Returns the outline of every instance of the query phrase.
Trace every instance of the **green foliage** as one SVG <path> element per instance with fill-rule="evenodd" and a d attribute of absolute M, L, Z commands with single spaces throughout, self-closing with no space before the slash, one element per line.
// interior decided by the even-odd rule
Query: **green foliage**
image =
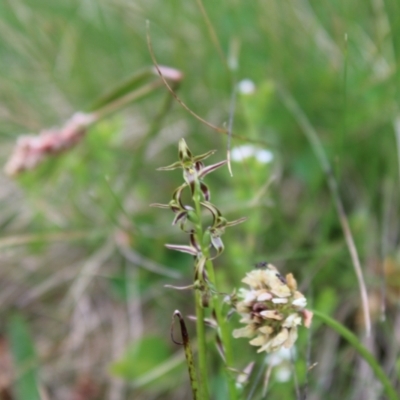
<path fill-rule="evenodd" d="M 113 362 L 110 366 L 110 372 L 115 376 L 129 380 L 135 385 L 136 380 L 148 374 L 150 374 L 164 363 L 168 361 L 171 356 L 171 351 L 161 336 L 146 336 L 133 343 L 127 347 L 124 354 L 121 359 Z M 180 368 L 175 365 L 163 374 L 150 381 L 147 385 L 147 389 L 158 391 L 163 388 L 170 388 L 174 379 L 177 379 L 178 374 L 182 368 L 182 365 L 178 365 Z"/>
<path fill-rule="evenodd" d="M 14 385 L 14 391 L 17 400 L 40 400 L 41 398 L 38 385 L 38 376 L 39 368 L 33 341 L 29 331 L 29 327 L 27 322 L 21 314 L 15 314 L 9 316 L 7 327 L 8 339 L 10 343 L 15 369 L 17 375 Z"/>
<path fill-rule="evenodd" d="M 127 348 L 125 353 L 121 360 L 115 362 L 110 366 L 111 370 L 115 375 L 129 379 L 134 379 L 161 364 L 170 354 L 169 350 L 164 341 L 158 336 L 151 336 L 142 339 L 134 343 Z"/>

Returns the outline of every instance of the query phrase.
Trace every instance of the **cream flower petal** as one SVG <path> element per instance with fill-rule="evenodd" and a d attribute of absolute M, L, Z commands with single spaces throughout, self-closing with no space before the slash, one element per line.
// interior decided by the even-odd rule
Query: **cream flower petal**
<path fill-rule="evenodd" d="M 273 333 L 273 328 L 269 326 L 262 326 L 258 328 L 258 331 L 266 335 L 269 335 Z"/>
<path fill-rule="evenodd" d="M 249 315 L 244 315 L 243 318 L 240 319 L 240 322 L 246 324 L 252 324 L 253 322 L 253 318 Z"/>
<path fill-rule="evenodd" d="M 288 303 L 288 299 L 286 298 L 273 298 L 272 301 L 274 304 L 284 304 Z"/>
<path fill-rule="evenodd" d="M 286 281 L 288 286 L 293 292 L 297 290 L 297 283 L 292 273 L 290 273 L 286 275 Z"/>
<path fill-rule="evenodd" d="M 248 291 L 245 296 L 243 300 L 244 303 L 250 303 L 256 300 L 257 299 L 257 295 L 255 291 Z"/>
<path fill-rule="evenodd" d="M 247 284 L 253 288 L 261 288 L 263 283 L 265 279 L 265 271 L 263 270 L 254 270 L 246 274 L 246 276 L 242 281 L 242 282 Z"/>
<path fill-rule="evenodd" d="M 272 348 L 277 349 L 279 348 L 285 343 L 289 336 L 289 332 L 288 329 L 284 328 L 281 332 L 272 339 L 272 345 L 271 343 Z"/>
<path fill-rule="evenodd" d="M 263 291 L 262 293 L 257 296 L 257 301 L 261 301 L 259 302 L 266 301 L 272 299 L 273 295 L 270 293 L 266 291 Z"/>
<path fill-rule="evenodd" d="M 293 296 L 294 298 L 295 299 L 304 298 L 304 296 L 301 292 L 297 291 L 295 291 Z"/>
<path fill-rule="evenodd" d="M 289 348 L 293 346 L 293 345 L 297 339 L 298 335 L 297 330 L 297 328 L 292 328 L 291 330 L 290 328 L 289 336 L 285 342 L 284 345 L 285 348 Z"/>
<path fill-rule="evenodd" d="M 292 305 L 294 305 L 294 306 L 303 308 L 307 305 L 307 301 L 305 297 L 302 297 L 298 298 L 292 301 Z"/>
<path fill-rule="evenodd" d="M 237 312 L 241 314 L 248 314 L 250 310 L 250 309 L 249 305 L 248 305 L 243 302 L 239 302 L 238 304 L 237 302 L 236 308 Z"/>
<path fill-rule="evenodd" d="M 232 334 L 234 338 L 245 337 L 252 337 L 255 333 L 256 331 L 254 326 L 252 325 L 248 325 L 242 328 L 236 329 L 232 332 Z"/>
<path fill-rule="evenodd" d="M 269 338 L 264 335 L 260 335 L 250 341 L 249 344 L 255 346 L 261 346 L 265 344 L 268 340 L 268 339 Z"/>
<path fill-rule="evenodd" d="M 268 353 L 271 351 L 271 340 L 269 341 L 264 345 L 257 350 L 257 353 L 260 353 L 264 351 Z"/>
<path fill-rule="evenodd" d="M 266 318 L 274 319 L 278 320 L 282 320 L 283 319 L 283 315 L 277 311 L 275 310 L 265 310 L 260 312 L 260 315 Z"/>
<path fill-rule="evenodd" d="M 246 297 L 248 290 L 249 289 L 240 288 L 238 291 L 238 297 L 242 299 L 244 299 Z"/>
<path fill-rule="evenodd" d="M 259 353 L 263 351 L 269 352 L 270 351 L 275 351 L 279 349 L 288 338 L 289 337 L 289 333 L 287 329 L 283 329 L 280 333 L 270 340 L 263 346 L 257 351 Z"/>
<path fill-rule="evenodd" d="M 286 318 L 282 326 L 285 327 L 290 328 L 295 327 L 299 325 L 301 325 L 301 317 L 299 314 L 295 313 L 293 313 Z"/>
<path fill-rule="evenodd" d="M 289 288 L 289 287 L 284 284 L 280 284 L 282 285 L 275 285 L 270 289 L 271 293 L 279 297 L 287 297 L 291 296 L 291 292 Z"/>

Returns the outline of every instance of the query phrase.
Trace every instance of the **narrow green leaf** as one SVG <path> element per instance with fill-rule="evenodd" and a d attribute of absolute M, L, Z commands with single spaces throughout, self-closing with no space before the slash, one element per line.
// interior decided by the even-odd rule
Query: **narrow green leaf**
<path fill-rule="evenodd" d="M 14 388 L 15 398 L 18 400 L 40 400 L 41 398 L 38 387 L 38 365 L 33 341 L 30 334 L 28 324 L 22 315 L 18 314 L 14 314 L 9 318 L 7 326 L 7 333 L 11 348 L 16 374 L 16 378 L 14 384 Z"/>
<path fill-rule="evenodd" d="M 102 95 L 97 99 L 93 103 L 89 108 L 88 106 L 88 111 L 95 111 L 104 106 L 120 98 L 130 92 L 139 87 L 143 84 L 149 79 L 155 75 L 153 70 L 150 66 L 139 71 L 134 72 L 133 74 L 113 87 L 107 92 Z"/>
<path fill-rule="evenodd" d="M 325 314 L 316 310 L 312 310 L 314 316 L 320 319 L 334 330 L 350 343 L 350 344 L 369 365 L 373 371 L 377 379 L 379 379 L 387 396 L 388 399 L 393 400 L 400 400 L 400 396 L 392 384 L 385 372 L 379 364 L 378 361 L 361 342 L 359 338 L 355 335 L 343 325 L 341 323 Z"/>

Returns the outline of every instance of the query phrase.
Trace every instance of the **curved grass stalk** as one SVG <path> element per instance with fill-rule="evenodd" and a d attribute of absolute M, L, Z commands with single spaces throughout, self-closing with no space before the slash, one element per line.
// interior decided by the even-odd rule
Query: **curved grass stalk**
<path fill-rule="evenodd" d="M 338 333 L 351 344 L 351 345 L 359 354 L 370 366 L 374 373 L 376 377 L 380 381 L 387 396 L 388 400 L 400 400 L 400 395 L 396 391 L 386 374 L 379 364 L 376 359 L 360 341 L 358 337 L 355 335 L 343 325 L 341 323 L 325 314 L 316 310 L 312 310 L 313 314 L 324 322 Z"/>

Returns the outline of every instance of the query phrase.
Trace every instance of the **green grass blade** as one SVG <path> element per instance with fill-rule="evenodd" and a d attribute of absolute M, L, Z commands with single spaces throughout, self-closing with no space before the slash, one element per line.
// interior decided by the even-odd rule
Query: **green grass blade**
<path fill-rule="evenodd" d="M 148 67 L 134 73 L 130 76 L 121 82 L 120 82 L 106 92 L 97 99 L 88 107 L 87 111 L 92 112 L 97 110 L 124 96 L 134 90 L 140 87 L 150 78 L 156 76 L 156 75 L 151 67 Z"/>
<path fill-rule="evenodd" d="M 38 373 L 36 355 L 33 341 L 30 334 L 28 325 L 25 319 L 19 314 L 14 314 L 9 319 L 7 326 L 7 332 L 16 372 L 16 379 L 14 383 L 14 391 L 16 400 L 40 400 L 41 398 L 38 387 Z"/>
<path fill-rule="evenodd" d="M 388 400 L 399 400 L 400 398 L 392 384 L 374 356 L 369 352 L 367 348 L 362 345 L 359 338 L 355 335 L 343 325 L 337 321 L 325 314 L 315 310 L 312 310 L 315 316 L 319 318 L 338 333 L 351 344 L 351 345 L 359 354 L 370 366 L 374 373 L 377 379 L 379 379 L 387 396 Z"/>

